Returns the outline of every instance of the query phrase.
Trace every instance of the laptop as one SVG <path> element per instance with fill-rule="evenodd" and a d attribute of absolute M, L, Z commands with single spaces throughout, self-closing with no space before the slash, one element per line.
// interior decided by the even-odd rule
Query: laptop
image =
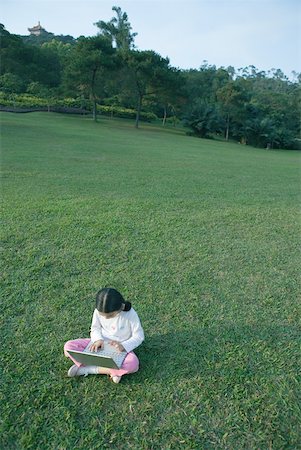
<path fill-rule="evenodd" d="M 112 345 L 109 342 L 105 341 L 103 346 L 99 351 L 95 352 L 90 351 L 89 348 L 92 343 L 91 340 L 83 351 L 69 350 L 68 349 L 68 353 L 78 362 L 84 365 L 89 365 L 107 368 L 116 369 L 120 369 L 125 358 L 128 352 L 120 352 Z"/>

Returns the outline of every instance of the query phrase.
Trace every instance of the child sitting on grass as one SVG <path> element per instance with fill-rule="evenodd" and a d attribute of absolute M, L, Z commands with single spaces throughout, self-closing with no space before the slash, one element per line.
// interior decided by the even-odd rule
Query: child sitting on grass
<path fill-rule="evenodd" d="M 104 288 L 99 291 L 96 296 L 96 308 L 93 314 L 91 329 L 91 342 L 90 351 L 96 351 L 103 346 L 104 340 L 109 341 L 119 352 L 126 351 L 127 354 L 120 369 L 112 369 L 93 366 L 86 366 L 82 365 L 73 359 L 68 353 L 69 350 L 83 351 L 90 341 L 90 338 L 71 340 L 65 343 L 64 350 L 65 356 L 69 357 L 75 364 L 71 366 L 68 372 L 69 377 L 93 374 L 106 374 L 110 376 L 113 382 L 119 383 L 123 375 L 136 372 L 139 368 L 139 360 L 132 350 L 139 346 L 144 340 L 144 332 L 138 316 L 136 312 L 131 306 L 130 302 L 126 301 L 118 291 L 112 288 Z"/>

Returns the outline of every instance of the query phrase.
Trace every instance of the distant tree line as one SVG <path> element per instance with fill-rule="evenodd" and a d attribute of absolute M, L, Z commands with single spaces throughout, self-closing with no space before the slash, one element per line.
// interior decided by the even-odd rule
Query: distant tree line
<path fill-rule="evenodd" d="M 13 103 L 18 96 L 27 99 L 34 97 L 50 104 L 63 99 L 73 99 L 75 105 L 91 110 L 95 121 L 100 109 L 108 108 L 112 111 L 135 111 L 135 127 L 143 117 L 159 117 L 164 125 L 169 121 L 173 124 L 183 122 L 190 130 L 190 134 L 205 138 L 218 137 L 260 147 L 293 149 L 298 147 L 300 140 L 300 90 L 301 74 L 295 74 L 295 81 L 290 81 L 280 69 L 273 69 L 267 73 L 252 66 L 236 70 L 231 66 L 224 68 L 204 63 L 199 69 L 181 70 L 171 66 L 168 58 L 164 58 L 152 50 L 141 51 L 136 49 L 134 43 L 136 34 L 132 30 L 127 14 L 118 7 L 112 7 L 115 15 L 109 22 L 100 21 L 96 23 L 98 34 L 92 37 L 59 36 L 46 32 L 39 36 L 19 36 L 10 33 L 0 24 L 1 47 L 0 102 Z"/>

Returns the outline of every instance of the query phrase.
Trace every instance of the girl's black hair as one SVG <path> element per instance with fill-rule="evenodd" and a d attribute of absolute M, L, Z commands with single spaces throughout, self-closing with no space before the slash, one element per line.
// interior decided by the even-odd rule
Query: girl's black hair
<path fill-rule="evenodd" d="M 128 311 L 131 309 L 131 302 L 125 301 L 123 297 L 116 289 L 112 288 L 102 288 L 96 295 L 96 308 L 99 312 L 104 313 L 110 313 L 121 310 Z"/>

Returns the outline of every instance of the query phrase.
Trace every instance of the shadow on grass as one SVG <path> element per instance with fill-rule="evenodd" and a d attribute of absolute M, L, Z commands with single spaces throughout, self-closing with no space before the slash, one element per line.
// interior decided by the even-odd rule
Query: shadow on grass
<path fill-rule="evenodd" d="M 300 327 L 292 325 L 283 325 L 268 326 L 264 325 L 242 326 L 204 328 L 150 336 L 136 351 L 140 361 L 141 369 L 135 377 L 131 378 L 131 382 L 154 381 L 160 379 L 184 379 L 196 376 L 232 377 L 237 378 L 252 377 L 259 373 L 263 376 L 271 377 L 278 373 L 285 373 L 290 365 L 293 372 L 298 366 L 300 339 Z"/>

